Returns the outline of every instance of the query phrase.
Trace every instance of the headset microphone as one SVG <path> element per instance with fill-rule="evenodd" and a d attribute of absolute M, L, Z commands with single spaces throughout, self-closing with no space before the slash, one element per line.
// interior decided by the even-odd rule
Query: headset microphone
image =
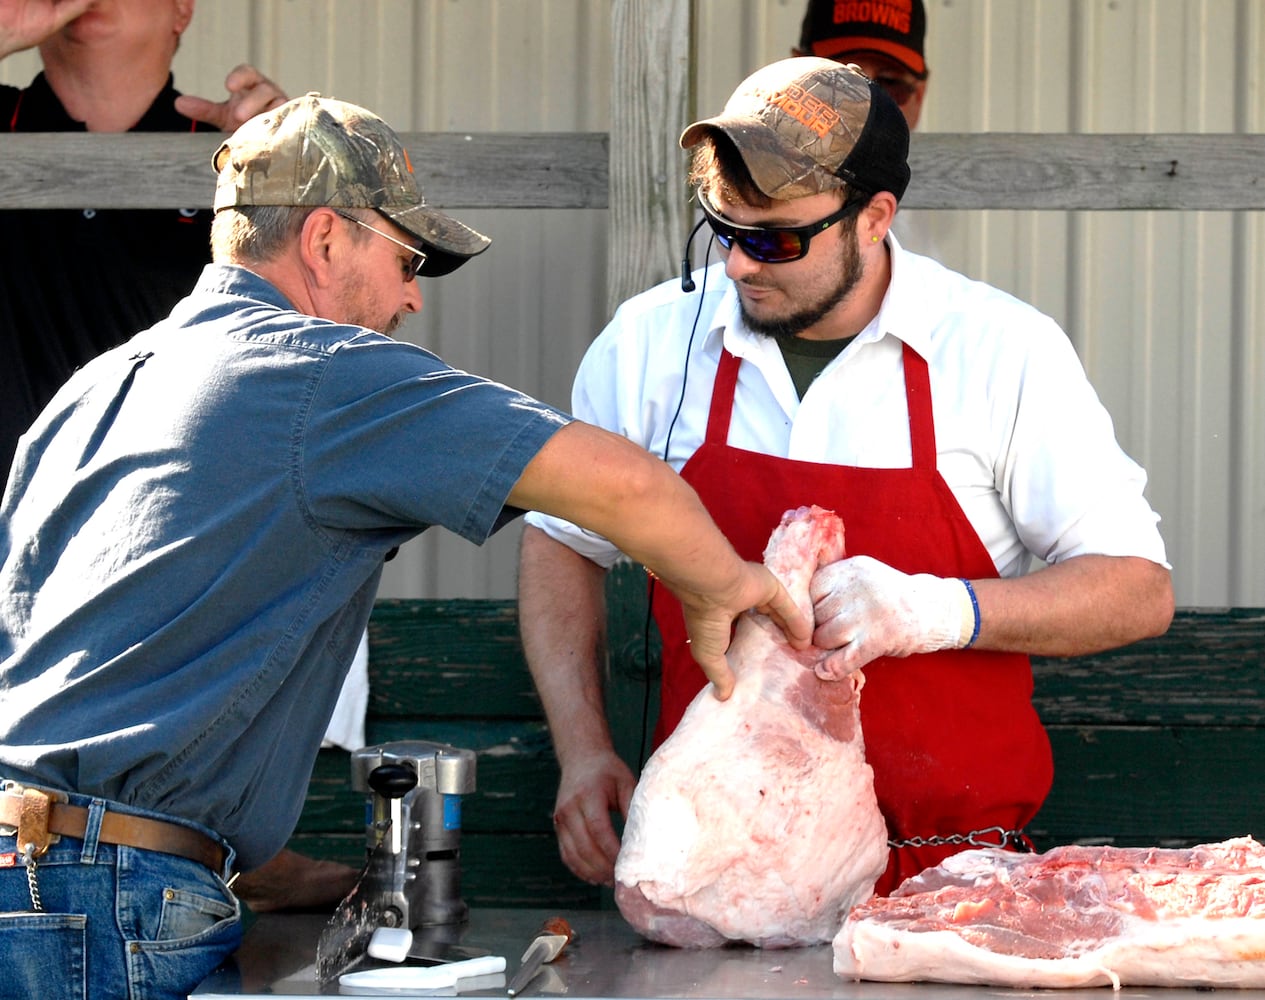
<path fill-rule="evenodd" d="M 712 244 L 710 239 L 706 245 L 703 267 L 703 291 L 697 301 L 697 307 L 686 346 L 680 393 L 665 437 L 662 458 L 665 462 L 669 459 L 672 436 L 685 399 L 692 348 L 704 304 Z M 681 287 L 683 292 L 690 293 L 697 287 L 691 276 L 691 262 L 690 251 L 694 237 L 707 221 L 705 216 L 692 229 L 685 243 L 681 265 Z M 643 663 L 651 663 L 650 644 L 653 598 L 657 580 L 651 575 L 643 632 Z M 647 759 L 646 746 L 651 674 L 648 670 L 645 675 L 647 685 L 643 705 L 641 744 L 637 759 L 643 766 Z"/>
<path fill-rule="evenodd" d="M 681 285 L 682 291 L 688 293 L 695 290 L 696 285 L 691 276 L 691 260 L 690 251 L 694 237 L 707 220 L 703 218 L 693 227 L 685 244 L 681 266 Z"/>

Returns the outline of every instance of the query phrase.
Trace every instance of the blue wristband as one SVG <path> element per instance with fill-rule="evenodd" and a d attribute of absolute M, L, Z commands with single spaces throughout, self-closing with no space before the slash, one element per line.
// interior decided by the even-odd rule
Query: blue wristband
<path fill-rule="evenodd" d="M 974 590 L 970 582 L 964 578 L 960 578 L 970 598 L 974 614 L 974 624 L 972 633 L 968 641 L 963 648 L 971 648 L 976 641 L 979 635 L 981 623 L 980 611 L 977 598 Z"/>

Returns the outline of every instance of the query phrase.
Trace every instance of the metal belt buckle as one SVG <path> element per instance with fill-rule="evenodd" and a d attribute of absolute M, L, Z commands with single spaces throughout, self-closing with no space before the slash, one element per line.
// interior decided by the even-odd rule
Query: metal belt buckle
<path fill-rule="evenodd" d="M 48 830 L 53 803 L 68 803 L 69 795 L 62 791 L 23 785 L 13 780 L 5 780 L 0 785 L 0 794 L 18 797 L 22 800 L 18 826 L 0 825 L 0 835 L 17 837 L 17 848 L 25 854 L 29 846 L 32 856 L 38 857 L 47 851 L 48 847 L 60 841 L 60 835 Z"/>

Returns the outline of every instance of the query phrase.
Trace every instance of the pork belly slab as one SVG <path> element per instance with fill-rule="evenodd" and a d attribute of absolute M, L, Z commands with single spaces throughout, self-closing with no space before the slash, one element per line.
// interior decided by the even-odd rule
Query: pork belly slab
<path fill-rule="evenodd" d="M 905 882 L 888 898 L 872 898 L 850 912 L 833 944 L 835 972 L 844 979 L 891 981 L 917 980 L 1030 988 L 1152 986 L 1265 987 L 1265 848 L 1249 836 L 1185 849 L 1066 846 L 1033 856 L 988 849 L 963 852 Z"/>
<path fill-rule="evenodd" d="M 750 613 L 740 618 L 728 656 L 737 681 L 732 696 L 722 703 L 712 695 L 710 685 L 693 700 L 678 727 L 649 760 L 635 790 L 616 866 L 615 900 L 627 921 L 648 939 L 679 947 L 706 948 L 740 940 L 764 947 L 786 947 L 829 942 L 848 908 L 870 895 L 887 859 L 886 828 L 875 798 L 871 768 L 866 765 L 858 709 L 864 678 L 859 671 L 843 681 L 823 681 L 812 672 L 823 651 L 794 651 L 767 617 Z M 787 512 L 769 540 L 763 560 L 811 619 L 809 584 L 815 568 L 843 557 L 844 527 L 836 514 L 811 506 Z"/>

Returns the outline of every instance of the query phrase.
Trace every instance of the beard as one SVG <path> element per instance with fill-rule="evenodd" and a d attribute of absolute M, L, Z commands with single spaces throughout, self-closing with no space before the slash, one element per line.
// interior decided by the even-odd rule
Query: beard
<path fill-rule="evenodd" d="M 740 311 L 744 324 L 754 333 L 780 340 L 794 338 L 819 322 L 848 298 L 864 275 L 864 262 L 855 241 L 855 221 L 840 241 L 835 283 L 821 291 L 812 301 L 804 302 L 789 314 L 778 317 L 759 318 L 753 315 L 739 296 Z"/>
<path fill-rule="evenodd" d="M 342 309 L 338 321 L 372 330 L 390 336 L 404 323 L 408 314 L 403 310 L 384 318 L 381 310 L 374 302 L 368 301 L 360 293 L 359 287 L 353 286 L 345 291 L 341 297 Z"/>

